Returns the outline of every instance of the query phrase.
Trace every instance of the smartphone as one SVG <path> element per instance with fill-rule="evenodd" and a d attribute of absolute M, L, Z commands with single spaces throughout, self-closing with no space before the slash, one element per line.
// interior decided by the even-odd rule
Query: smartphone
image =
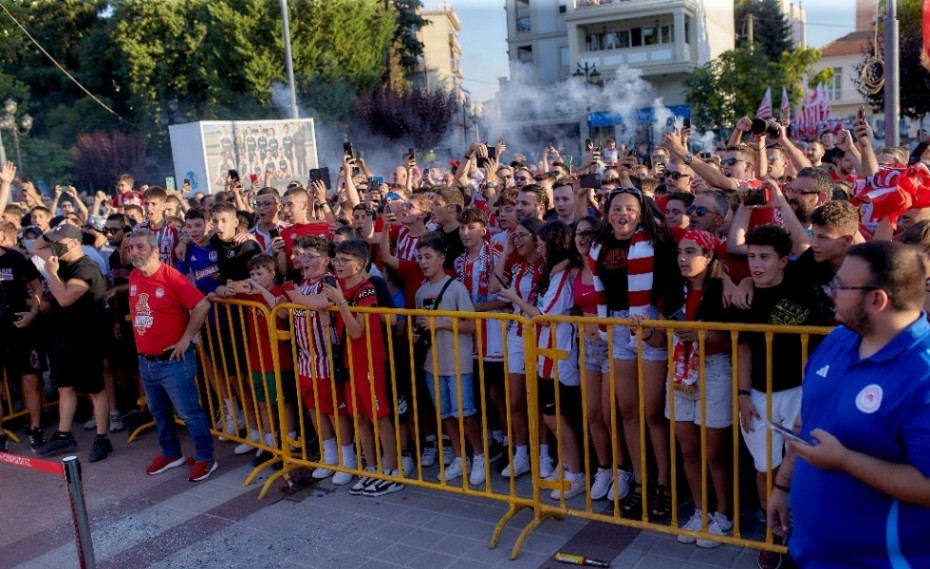
<path fill-rule="evenodd" d="M 258 187 L 259 185 L 259 179 L 258 175 L 254 173 L 250 175 L 250 179 L 253 186 L 254 187 Z"/>
<path fill-rule="evenodd" d="M 416 162 L 416 150 L 414 147 L 410 147 L 409 149 L 408 147 L 408 154 L 409 160 Z"/>
<path fill-rule="evenodd" d="M 166 189 L 172 190 L 176 190 L 175 179 L 174 177 L 166 177 L 165 181 L 165 185 Z"/>
<path fill-rule="evenodd" d="M 594 145 L 593 140 L 589 138 L 588 137 L 585 141 L 585 149 L 589 151 L 593 149 Z"/>
<path fill-rule="evenodd" d="M 268 233 L 271 238 L 274 239 L 280 237 L 280 233 L 277 227 L 274 227 L 270 229 Z"/>
<path fill-rule="evenodd" d="M 769 420 L 766 425 L 768 429 L 778 433 L 784 438 L 804 445 L 813 446 L 813 443 L 803 438 L 798 434 L 780 425 Z"/>
<path fill-rule="evenodd" d="M 240 182 L 240 177 L 238 171 L 234 169 L 230 169 L 229 171 L 228 169 L 228 177 L 234 181 L 238 182 L 239 180 Z"/>
<path fill-rule="evenodd" d="M 864 105 L 859 105 L 857 112 L 857 116 L 858 120 L 863 121 L 865 117 L 865 109 Z"/>
<path fill-rule="evenodd" d="M 582 174 L 580 179 L 580 183 L 582 188 L 591 188 L 595 189 L 600 188 L 601 184 L 601 180 L 600 175 L 596 173 L 590 174 Z"/>
<path fill-rule="evenodd" d="M 673 132 L 675 129 L 675 118 L 673 117 L 669 117 L 666 122 L 666 132 Z"/>
<path fill-rule="evenodd" d="M 328 273 L 323 276 L 323 280 L 324 284 L 331 286 L 338 289 L 338 283 L 335 277 L 331 274 Z"/>
<path fill-rule="evenodd" d="M 384 178 L 380 176 L 376 176 L 368 178 L 368 183 L 369 191 L 380 190 L 380 186 L 384 183 Z"/>
<path fill-rule="evenodd" d="M 690 118 L 683 118 L 682 125 L 683 125 L 683 129 L 690 129 L 691 127 L 691 122 Z"/>
<path fill-rule="evenodd" d="M 186 186 L 190 186 L 191 184 L 191 180 L 187 178 L 186 177 L 183 181 L 183 184 Z"/>
<path fill-rule="evenodd" d="M 761 206 L 767 204 L 773 198 L 772 191 L 767 187 L 761 187 L 759 188 L 751 188 L 747 191 L 743 200 L 743 204 L 747 206 Z"/>
<path fill-rule="evenodd" d="M 355 157 L 354 152 L 354 148 L 351 142 L 346 141 L 343 145 L 344 153 L 344 155 L 346 155 L 353 158 Z"/>
<path fill-rule="evenodd" d="M 496 147 L 486 142 L 488 158 L 479 158 L 477 162 L 477 167 L 487 167 L 490 159 L 496 158 Z"/>
<path fill-rule="evenodd" d="M 322 180 L 327 191 L 331 189 L 331 179 L 328 167 L 312 169 L 309 172 L 309 176 L 311 181 Z"/>

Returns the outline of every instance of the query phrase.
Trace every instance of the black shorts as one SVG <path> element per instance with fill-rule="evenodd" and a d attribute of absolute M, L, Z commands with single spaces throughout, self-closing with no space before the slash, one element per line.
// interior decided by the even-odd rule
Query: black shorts
<path fill-rule="evenodd" d="M 490 386 L 503 388 L 507 377 L 505 373 L 503 361 L 495 361 L 479 360 L 475 359 L 474 362 L 473 372 L 474 376 L 474 383 L 477 387 L 480 383 L 481 371 L 483 367 L 483 380 L 486 387 Z"/>
<path fill-rule="evenodd" d="M 103 372 L 103 352 L 100 346 L 92 344 L 74 344 L 58 340 L 53 345 L 51 355 L 51 378 L 57 387 L 73 387 L 80 393 L 96 394 L 102 391 L 104 387 Z"/>
<path fill-rule="evenodd" d="M 21 330 L 11 325 L 2 327 L 3 336 L 9 340 L 0 345 L 0 376 L 4 370 L 9 381 L 27 375 L 39 375 L 45 370 L 44 359 L 37 337 L 34 325 Z"/>
<path fill-rule="evenodd" d="M 559 410 L 562 416 L 569 420 L 573 424 L 581 420 L 582 411 L 581 390 L 580 386 L 567 386 L 561 383 L 558 387 L 559 403 Z M 539 378 L 538 383 L 538 401 L 540 413 L 547 416 L 556 416 L 556 397 L 555 380 Z"/>

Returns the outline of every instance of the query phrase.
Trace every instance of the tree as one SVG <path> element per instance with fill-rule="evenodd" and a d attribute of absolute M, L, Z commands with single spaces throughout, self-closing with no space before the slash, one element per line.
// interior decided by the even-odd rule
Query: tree
<path fill-rule="evenodd" d="M 767 87 L 772 87 L 774 92 L 780 91 L 780 86 L 785 86 L 793 103 L 800 101 L 803 96 L 802 84 L 805 77 L 810 77 L 809 82 L 811 86 L 828 81 L 832 76 L 832 69 L 826 69 L 811 77 L 811 66 L 820 59 L 820 51 L 812 48 L 804 48 L 783 52 L 777 60 L 770 60 L 763 50 L 745 47 L 727 51 L 707 64 L 696 69 L 685 80 L 686 98 L 692 110 L 692 121 L 697 124 L 722 126 L 733 125 L 741 116 L 753 116 Z"/>
<path fill-rule="evenodd" d="M 423 52 L 424 44 L 417 38 L 419 30 L 430 23 L 419 14 L 422 4 L 421 0 L 393 0 L 396 23 L 391 43 L 387 73 L 385 80 L 392 86 L 396 88 L 405 84 L 404 78 L 417 71 Z"/>
<path fill-rule="evenodd" d="M 94 191 L 110 187 L 118 176 L 126 172 L 133 172 L 141 177 L 149 162 L 145 138 L 139 134 L 93 132 L 79 134 L 72 150 L 74 164 L 72 180 L 76 187 Z"/>
<path fill-rule="evenodd" d="M 450 128 L 453 117 L 458 115 L 460 108 L 454 94 L 436 90 L 429 91 L 418 88 L 398 90 L 385 86 L 368 96 L 362 97 L 356 100 L 353 129 L 368 133 L 373 133 L 389 140 L 421 148 L 431 148 L 439 144 Z"/>
<path fill-rule="evenodd" d="M 735 48 L 748 47 L 748 41 L 747 22 L 750 14 L 753 18 L 753 43 L 758 45 L 770 60 L 778 60 L 783 52 L 792 49 L 791 29 L 781 9 L 779 0 L 737 0 L 734 9 L 734 17 L 737 30 L 744 30 L 738 36 Z"/>
<path fill-rule="evenodd" d="M 897 17 L 899 24 L 899 54 L 898 83 L 905 88 L 900 89 L 899 96 L 900 111 L 903 116 L 919 120 L 930 111 L 930 98 L 926 97 L 930 89 L 930 72 L 921 65 L 922 39 L 922 0 L 897 0 Z M 880 89 L 874 94 L 865 89 L 860 76 L 856 79 L 861 92 L 872 107 L 879 110 L 884 108 L 884 90 Z M 884 61 L 884 22 L 880 22 L 878 32 L 878 57 Z M 856 67 L 861 72 L 871 58 L 876 55 L 874 47 L 871 43 L 864 53 L 863 61 Z M 879 13 L 885 14 L 884 1 L 879 4 Z"/>

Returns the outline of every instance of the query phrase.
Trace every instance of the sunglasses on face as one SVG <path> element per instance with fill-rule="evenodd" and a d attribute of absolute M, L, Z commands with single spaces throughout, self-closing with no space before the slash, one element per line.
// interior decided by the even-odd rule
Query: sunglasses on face
<path fill-rule="evenodd" d="M 109 235 L 124 231 L 126 229 L 122 228 L 118 228 L 106 227 L 103 231 L 104 234 Z"/>
<path fill-rule="evenodd" d="M 735 164 L 739 162 L 743 162 L 748 163 L 746 160 L 733 157 L 722 160 L 721 163 L 723 165 L 730 166 L 734 166 Z"/>
<path fill-rule="evenodd" d="M 690 206 L 686 211 L 689 216 L 693 216 L 702 217 L 712 212 L 710 209 L 704 206 Z M 712 213 L 718 213 L 714 211 Z"/>
<path fill-rule="evenodd" d="M 681 178 L 689 178 L 692 176 L 689 174 L 678 172 L 668 172 L 667 177 L 673 180 L 678 180 Z"/>
<path fill-rule="evenodd" d="M 515 176 L 513 181 L 522 182 L 528 181 L 528 178 L 523 176 Z"/>

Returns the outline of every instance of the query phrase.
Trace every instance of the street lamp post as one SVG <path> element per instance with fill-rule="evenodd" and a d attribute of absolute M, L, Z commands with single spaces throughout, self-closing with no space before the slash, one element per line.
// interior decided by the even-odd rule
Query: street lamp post
<path fill-rule="evenodd" d="M 583 66 L 579 63 L 576 64 L 577 69 L 573 76 L 577 78 L 584 78 L 585 83 L 586 103 L 587 103 L 586 110 L 585 121 L 586 131 L 581 138 L 590 138 L 591 127 L 590 122 L 591 105 L 590 86 L 596 86 L 600 84 L 601 75 L 596 68 L 596 64 L 585 62 Z"/>
<path fill-rule="evenodd" d="M 24 135 L 30 130 L 33 125 L 33 119 L 29 114 L 25 113 L 21 116 L 17 118 L 18 104 L 12 98 L 5 101 L 3 108 L 6 114 L 0 118 L 0 129 L 10 130 L 12 132 L 17 161 L 17 166 L 21 171 L 25 171 L 19 141 L 19 136 Z"/>

